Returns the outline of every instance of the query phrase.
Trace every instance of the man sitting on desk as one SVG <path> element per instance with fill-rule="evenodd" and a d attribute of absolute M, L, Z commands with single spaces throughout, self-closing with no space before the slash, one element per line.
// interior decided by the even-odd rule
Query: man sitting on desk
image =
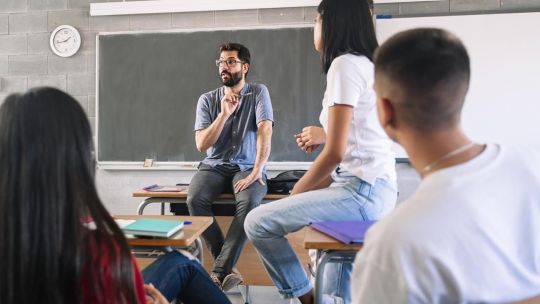
<path fill-rule="evenodd" d="M 250 52 L 245 46 L 235 43 L 227 43 L 219 47 L 219 58 L 216 63 L 223 86 L 202 95 L 198 101 L 195 126 L 195 135 L 197 150 L 207 152 L 207 157 L 200 163 L 198 171 L 191 181 L 186 202 L 191 216 L 213 216 L 211 207 L 215 199 L 223 192 L 234 192 L 236 203 L 236 213 L 225 239 L 221 230 L 215 220 L 202 236 L 215 260 L 211 276 L 215 283 L 227 290 L 241 283 L 242 279 L 238 273 L 232 271 L 246 242 L 246 235 L 244 229 L 244 221 L 248 212 L 259 205 L 267 191 L 264 167 L 270 153 L 271 138 L 273 123 L 273 112 L 269 93 L 265 85 L 245 83 L 245 79 L 250 67 Z M 175 205 L 171 204 L 171 212 L 176 213 Z"/>
<path fill-rule="evenodd" d="M 412 166 L 422 175 L 422 181 L 415 193 L 369 231 L 363 248 L 356 257 L 352 283 L 353 303 L 506 303 L 520 300 L 540 294 L 540 154 L 537 150 L 499 145 L 494 143 L 480 144 L 468 138 L 461 127 L 460 114 L 469 85 L 470 65 L 466 49 L 457 37 L 441 29 L 417 29 L 403 32 L 392 37 L 381 46 L 375 57 L 375 88 L 380 121 L 387 134 L 402 145 L 408 153 Z"/>

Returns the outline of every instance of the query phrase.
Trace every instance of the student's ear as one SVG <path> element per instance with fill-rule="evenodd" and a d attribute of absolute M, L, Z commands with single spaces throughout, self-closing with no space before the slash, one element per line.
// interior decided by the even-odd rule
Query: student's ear
<path fill-rule="evenodd" d="M 381 125 L 388 136 L 395 141 L 396 137 L 396 114 L 394 106 L 389 99 L 382 97 L 377 97 L 377 108 L 379 120 Z"/>

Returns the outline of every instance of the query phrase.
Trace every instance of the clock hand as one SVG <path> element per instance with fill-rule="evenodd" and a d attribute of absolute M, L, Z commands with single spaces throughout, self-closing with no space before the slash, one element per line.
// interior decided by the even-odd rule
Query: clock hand
<path fill-rule="evenodd" d="M 62 43 L 66 42 L 73 37 L 69 37 L 66 39 L 61 41 L 57 41 L 57 43 Z"/>

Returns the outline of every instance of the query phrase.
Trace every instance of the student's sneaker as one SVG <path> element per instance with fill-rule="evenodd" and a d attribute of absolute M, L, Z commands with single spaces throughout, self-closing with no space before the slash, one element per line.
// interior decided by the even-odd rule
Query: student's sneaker
<path fill-rule="evenodd" d="M 333 295 L 323 294 L 322 304 L 344 304 L 344 301 L 341 297 Z"/>
<path fill-rule="evenodd" d="M 228 274 L 223 280 L 221 287 L 224 291 L 228 291 L 242 283 L 243 283 L 243 279 L 241 275 L 240 274 L 236 272 L 231 272 L 233 273 Z"/>
<path fill-rule="evenodd" d="M 222 289 L 222 283 L 218 277 L 213 273 L 211 273 L 210 276 L 211 279 L 216 285 L 219 289 Z"/>

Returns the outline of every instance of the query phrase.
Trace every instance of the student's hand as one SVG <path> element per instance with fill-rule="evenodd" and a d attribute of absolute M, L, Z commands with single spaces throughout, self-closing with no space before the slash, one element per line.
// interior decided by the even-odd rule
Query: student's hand
<path fill-rule="evenodd" d="M 312 153 L 320 144 L 324 144 L 326 140 L 326 135 L 323 128 L 314 126 L 308 126 L 303 128 L 301 133 L 295 134 L 295 137 L 298 145 L 301 150 L 307 153 Z"/>
<path fill-rule="evenodd" d="M 169 304 L 168 300 L 167 300 L 159 290 L 154 287 L 152 283 L 148 284 L 144 284 L 144 290 L 146 293 L 146 300 L 147 304 Z"/>
<path fill-rule="evenodd" d="M 313 146 L 304 147 L 305 149 L 300 148 L 306 153 L 309 154 L 315 151 L 320 145 L 311 145 Z"/>
<path fill-rule="evenodd" d="M 248 188 L 252 183 L 256 181 L 260 183 L 260 184 L 264 186 L 265 185 L 264 181 L 262 177 L 262 173 L 253 172 L 243 179 L 239 180 L 234 186 L 234 193 L 238 193 Z"/>
<path fill-rule="evenodd" d="M 239 96 L 234 94 L 225 94 L 222 99 L 221 102 L 221 112 L 228 117 L 233 114 L 237 107 L 238 107 L 239 101 Z"/>

